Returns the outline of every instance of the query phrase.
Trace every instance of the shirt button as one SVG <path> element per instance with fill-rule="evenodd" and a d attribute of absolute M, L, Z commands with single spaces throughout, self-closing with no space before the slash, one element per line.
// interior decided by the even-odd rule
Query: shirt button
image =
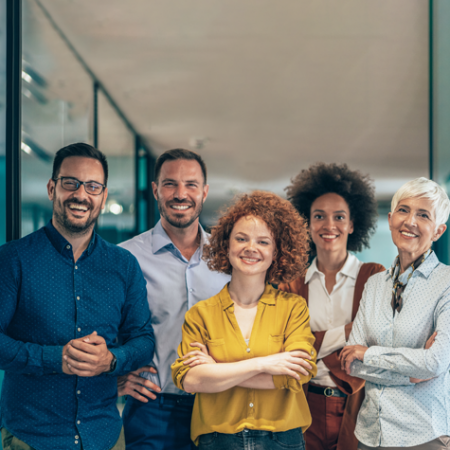
<path fill-rule="evenodd" d="M 80 300 L 80 296 L 77 296 L 77 300 Z"/>
<path fill-rule="evenodd" d="M 78 419 L 77 424 L 80 424 L 82 422 L 79 420 Z"/>
<path fill-rule="evenodd" d="M 189 292 L 192 293 L 193 291 L 192 287 L 191 289 L 190 287 Z"/>
<path fill-rule="evenodd" d="M 392 368 L 390 369 L 394 369 L 394 365 L 389 366 Z"/>
<path fill-rule="evenodd" d="M 78 332 L 81 332 L 81 328 L 78 328 Z"/>
<path fill-rule="evenodd" d="M 75 440 L 75 444 L 78 444 L 78 440 Z"/>
<path fill-rule="evenodd" d="M 249 349 L 251 348 L 248 348 L 246 350 L 248 354 L 251 350 Z"/>
<path fill-rule="evenodd" d="M 77 392 L 78 395 L 82 393 L 81 392 L 79 389 Z"/>
<path fill-rule="evenodd" d="M 311 352 L 312 357 L 313 356 L 314 356 L 315 353 L 313 349 Z"/>
<path fill-rule="evenodd" d="M 79 439 L 79 436 L 77 435 L 76 434 L 75 439 Z"/>
<path fill-rule="evenodd" d="M 75 269 L 78 269 L 78 266 L 75 266 Z"/>
<path fill-rule="evenodd" d="M 67 245 L 66 248 L 69 249 L 71 248 L 70 245 Z"/>
<path fill-rule="evenodd" d="M 254 405 L 255 404 L 251 403 L 249 405 L 252 409 Z"/>

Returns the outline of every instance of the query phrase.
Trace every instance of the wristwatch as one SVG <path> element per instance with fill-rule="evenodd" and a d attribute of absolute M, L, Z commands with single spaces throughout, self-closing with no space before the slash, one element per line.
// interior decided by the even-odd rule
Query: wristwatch
<path fill-rule="evenodd" d="M 112 352 L 113 357 L 110 365 L 110 369 L 109 372 L 113 372 L 116 368 L 117 363 L 117 359 L 115 355 Z"/>

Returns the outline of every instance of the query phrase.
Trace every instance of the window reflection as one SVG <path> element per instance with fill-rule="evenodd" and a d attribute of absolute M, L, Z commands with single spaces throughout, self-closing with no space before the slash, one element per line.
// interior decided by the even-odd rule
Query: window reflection
<path fill-rule="evenodd" d="M 52 206 L 47 197 L 46 185 L 51 175 L 53 158 L 56 151 L 67 144 L 75 142 L 86 142 L 91 143 L 92 81 L 65 43 L 49 22 L 35 2 L 28 0 L 23 0 L 23 45 L 22 98 L 22 235 L 26 235 L 40 228 L 51 218 Z"/>
<path fill-rule="evenodd" d="M 101 236 L 112 243 L 118 243 L 130 238 L 135 234 L 135 135 L 128 128 L 102 91 L 98 90 L 98 147 L 107 157 L 109 169 L 108 190 L 108 197 L 105 208 L 98 221 L 98 231 Z"/>

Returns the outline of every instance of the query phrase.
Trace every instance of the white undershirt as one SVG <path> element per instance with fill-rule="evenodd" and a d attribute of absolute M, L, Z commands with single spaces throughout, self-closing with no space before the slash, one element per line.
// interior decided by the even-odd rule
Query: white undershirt
<path fill-rule="evenodd" d="M 331 377 L 327 368 L 321 359 L 345 346 L 345 325 L 352 321 L 353 296 L 357 277 L 362 263 L 353 255 L 349 253 L 346 262 L 336 276 L 336 283 L 331 293 L 327 291 L 325 283 L 325 275 L 318 270 L 315 257 L 306 274 L 305 281 L 308 285 L 308 293 L 310 317 L 310 324 L 312 332 L 321 331 L 327 331 L 318 354 L 317 376 L 311 381 L 315 384 L 332 387 L 336 386 Z"/>

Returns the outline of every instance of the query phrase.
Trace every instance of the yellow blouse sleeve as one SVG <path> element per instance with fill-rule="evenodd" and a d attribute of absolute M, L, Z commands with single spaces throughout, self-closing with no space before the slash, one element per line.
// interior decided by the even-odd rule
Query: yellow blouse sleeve
<path fill-rule="evenodd" d="M 180 389 L 184 391 L 183 384 L 183 380 L 187 372 L 191 368 L 188 366 L 183 364 L 185 360 L 181 357 L 187 353 L 194 350 L 200 350 L 199 348 L 190 346 L 190 343 L 196 342 L 205 343 L 202 331 L 205 330 L 198 308 L 194 307 L 187 311 L 185 317 L 185 321 L 182 327 L 182 341 L 178 347 L 177 351 L 179 358 L 171 365 L 173 383 Z"/>
<path fill-rule="evenodd" d="M 298 296 L 290 294 L 295 298 L 289 320 L 287 324 L 285 334 L 284 351 L 288 351 L 302 350 L 310 354 L 312 359 L 308 361 L 312 367 L 307 376 L 300 373 L 300 381 L 294 378 L 286 375 L 277 375 L 273 376 L 273 380 L 274 384 L 277 389 L 288 389 L 296 393 L 300 392 L 303 384 L 308 383 L 317 373 L 316 359 L 317 355 L 314 346 L 315 338 L 310 329 L 310 320 L 308 308 L 304 299 Z"/>

